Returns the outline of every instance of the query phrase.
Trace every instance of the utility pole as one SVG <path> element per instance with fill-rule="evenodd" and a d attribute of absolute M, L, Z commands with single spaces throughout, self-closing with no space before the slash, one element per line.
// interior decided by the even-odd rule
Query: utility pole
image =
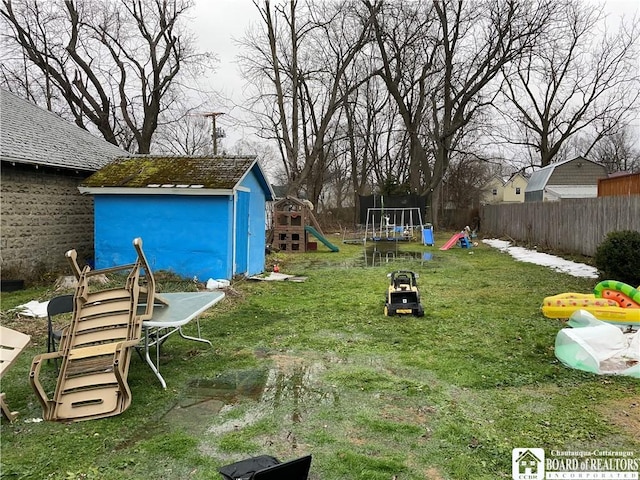
<path fill-rule="evenodd" d="M 218 132 L 216 126 L 216 117 L 224 114 L 224 112 L 208 112 L 203 114 L 203 116 L 212 118 L 212 133 L 213 155 L 217 157 L 217 146 Z"/>

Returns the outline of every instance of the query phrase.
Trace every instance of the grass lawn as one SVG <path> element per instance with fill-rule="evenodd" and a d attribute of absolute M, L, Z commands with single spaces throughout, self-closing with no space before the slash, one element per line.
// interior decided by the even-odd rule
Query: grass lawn
<path fill-rule="evenodd" d="M 403 251 L 432 252 L 432 259 L 408 258 L 366 267 L 362 245 L 341 245 L 339 254 L 320 249 L 308 254 L 275 254 L 281 272 L 308 277 L 304 283 L 235 281 L 226 298 L 201 318 L 202 333 L 214 347 L 173 337 L 162 348 L 161 369 L 169 387 L 164 391 L 149 368 L 134 354 L 129 375 L 134 404 L 122 415 L 106 419 L 68 424 L 32 421 L 43 414 L 27 380 L 31 357 L 46 350 L 46 319 L 16 319 L 6 310 L 32 299 L 49 299 L 55 293 L 45 288 L 2 294 L 3 324 L 33 335 L 31 344 L 1 381 L 9 405 L 21 414 L 12 425 L 3 419 L 1 435 L 1 475 L 3 479 L 218 479 L 217 467 L 252 455 L 269 454 L 286 460 L 312 452 L 311 480 L 359 479 L 363 480 L 482 479 L 511 478 L 512 448 L 529 447 L 560 451 L 629 450 L 640 459 L 640 384 L 636 379 L 593 375 L 568 369 L 554 359 L 554 337 L 564 322 L 543 317 L 539 309 L 543 297 L 567 291 L 589 292 L 597 281 L 561 274 L 541 266 L 519 262 L 481 243 L 471 251 L 455 247 L 448 251 L 413 244 L 400 247 Z M 417 272 L 425 318 L 383 316 L 388 273 L 401 268 Z M 436 236 L 437 247 L 450 237 L 444 231 Z M 42 371 L 53 378 L 52 364 Z"/>

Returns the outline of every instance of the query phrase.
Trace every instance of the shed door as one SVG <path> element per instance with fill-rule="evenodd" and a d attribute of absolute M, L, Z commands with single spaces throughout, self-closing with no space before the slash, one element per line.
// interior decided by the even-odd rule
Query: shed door
<path fill-rule="evenodd" d="M 250 193 L 239 191 L 237 195 L 236 222 L 236 236 L 235 241 L 236 245 L 235 256 L 235 274 L 246 274 L 248 270 L 249 235 L 249 205 Z"/>

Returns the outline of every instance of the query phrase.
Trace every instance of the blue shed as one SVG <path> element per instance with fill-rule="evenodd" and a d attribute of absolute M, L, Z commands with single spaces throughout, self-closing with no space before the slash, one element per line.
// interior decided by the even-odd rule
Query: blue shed
<path fill-rule="evenodd" d="M 209 279 L 230 279 L 235 275 L 254 275 L 264 271 L 266 239 L 265 222 L 267 201 L 273 200 L 273 192 L 256 157 L 171 157 L 134 156 L 118 159 L 93 174 L 80 185 L 80 192 L 94 196 L 95 268 L 105 268 L 131 261 L 131 240 L 141 236 L 151 267 L 155 270 L 167 270 L 188 278 L 196 277 L 203 282 Z"/>

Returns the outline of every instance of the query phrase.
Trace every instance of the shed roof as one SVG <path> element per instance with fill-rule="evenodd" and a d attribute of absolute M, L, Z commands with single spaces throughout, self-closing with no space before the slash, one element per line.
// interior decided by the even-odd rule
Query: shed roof
<path fill-rule="evenodd" d="M 575 158 L 552 163 L 532 173 L 527 185 L 525 192 L 539 191 L 544 189 L 555 169 L 560 166 L 577 160 L 594 163 L 582 157 L 577 157 Z"/>
<path fill-rule="evenodd" d="M 235 188 L 254 167 L 258 170 L 258 178 L 267 194 L 269 201 L 273 196 L 271 188 L 255 156 L 208 156 L 194 157 L 137 155 L 131 157 L 119 158 L 92 175 L 81 184 L 81 188 L 85 189 L 92 193 L 97 193 L 101 188 L 118 189 L 147 189 L 212 190 L 230 190 Z"/>
<path fill-rule="evenodd" d="M 15 95 L 7 90 L 0 89 L 0 159 L 6 161 L 86 171 L 96 171 L 117 157 L 127 155 L 126 151 L 96 136 L 59 116 Z"/>

